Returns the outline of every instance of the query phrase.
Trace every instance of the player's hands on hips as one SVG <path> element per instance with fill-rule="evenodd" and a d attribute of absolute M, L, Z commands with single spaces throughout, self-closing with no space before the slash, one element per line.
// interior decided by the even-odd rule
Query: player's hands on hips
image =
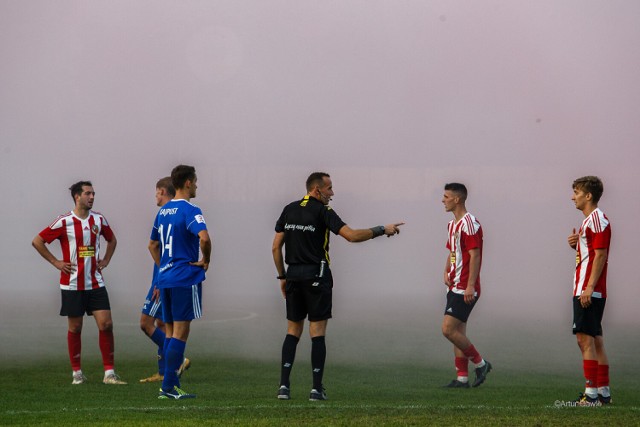
<path fill-rule="evenodd" d="M 576 249 L 577 244 L 579 239 L 579 234 L 576 233 L 576 229 L 574 228 L 573 227 L 573 232 L 568 237 L 568 243 L 572 248 Z"/>
<path fill-rule="evenodd" d="M 188 263 L 193 266 L 197 266 L 201 267 L 206 271 L 207 271 L 209 266 L 209 262 L 205 262 L 203 259 L 196 262 L 194 262 Z"/>
<path fill-rule="evenodd" d="M 98 270 L 100 271 L 108 266 L 109 262 L 104 260 L 105 259 L 100 259 L 102 260 L 98 260 L 97 267 Z"/>
<path fill-rule="evenodd" d="M 390 237 L 401 232 L 400 231 L 399 227 L 405 224 L 404 222 L 400 222 L 400 223 L 389 224 L 384 226 L 384 234 L 388 237 Z"/>
<path fill-rule="evenodd" d="M 73 263 L 65 262 L 60 260 L 56 260 L 53 264 L 54 264 L 55 268 L 67 274 L 71 274 L 75 272 L 76 270 L 76 265 L 72 264 Z"/>

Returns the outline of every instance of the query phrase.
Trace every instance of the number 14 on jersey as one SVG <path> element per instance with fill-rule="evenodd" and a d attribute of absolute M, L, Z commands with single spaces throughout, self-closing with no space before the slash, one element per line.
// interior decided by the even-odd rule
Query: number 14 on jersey
<path fill-rule="evenodd" d="M 160 235 L 162 255 L 164 256 L 165 250 L 168 250 L 168 254 L 169 258 L 172 258 L 172 243 L 173 237 L 171 233 L 172 224 L 169 224 L 166 231 L 166 237 L 164 231 L 164 224 L 161 224 L 158 230 Z"/>

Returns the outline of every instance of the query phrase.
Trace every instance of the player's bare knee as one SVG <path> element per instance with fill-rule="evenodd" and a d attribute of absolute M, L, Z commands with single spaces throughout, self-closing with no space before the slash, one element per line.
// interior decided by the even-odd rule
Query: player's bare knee
<path fill-rule="evenodd" d="M 449 339 L 455 334 L 455 328 L 451 327 L 451 325 L 445 324 L 443 324 L 442 327 L 442 332 L 443 336 Z"/>
<path fill-rule="evenodd" d="M 107 332 L 111 332 L 113 329 L 113 323 L 111 320 L 107 320 L 99 323 L 98 327 L 100 331 Z"/>
<path fill-rule="evenodd" d="M 454 336 L 458 330 L 458 325 L 454 322 L 452 317 L 450 316 L 445 316 L 445 317 L 442 324 L 442 334 L 448 339 Z"/>
<path fill-rule="evenodd" d="M 141 317 L 139 325 L 141 330 L 147 335 L 149 336 L 153 333 L 154 325 L 152 317 L 151 319 L 144 317 Z"/>
<path fill-rule="evenodd" d="M 585 334 L 580 333 L 578 334 L 577 335 L 577 342 L 580 349 L 583 353 L 593 348 L 595 349 L 596 346 L 594 338 L 590 336 Z"/>
<path fill-rule="evenodd" d="M 78 324 L 76 325 L 69 325 L 68 329 L 70 333 L 78 334 L 82 332 L 82 324 Z"/>

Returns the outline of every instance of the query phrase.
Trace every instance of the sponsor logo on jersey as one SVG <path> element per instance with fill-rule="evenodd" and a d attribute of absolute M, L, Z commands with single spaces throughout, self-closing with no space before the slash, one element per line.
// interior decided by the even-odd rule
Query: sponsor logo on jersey
<path fill-rule="evenodd" d="M 294 231 L 292 230 L 302 231 L 304 232 L 309 231 L 313 232 L 317 229 L 312 225 L 289 224 L 288 223 L 284 226 L 285 230 Z"/>
<path fill-rule="evenodd" d="M 93 246 L 79 246 L 78 249 L 78 257 L 82 258 L 93 257 L 95 256 L 95 247 Z"/>
<path fill-rule="evenodd" d="M 175 207 L 177 208 L 166 208 L 160 209 L 159 214 L 160 216 L 173 215 L 177 213 L 179 208 Z"/>
<path fill-rule="evenodd" d="M 173 265 L 173 263 L 171 262 L 167 264 L 158 270 L 160 271 L 158 272 L 163 272 L 168 269 L 172 267 Z"/>

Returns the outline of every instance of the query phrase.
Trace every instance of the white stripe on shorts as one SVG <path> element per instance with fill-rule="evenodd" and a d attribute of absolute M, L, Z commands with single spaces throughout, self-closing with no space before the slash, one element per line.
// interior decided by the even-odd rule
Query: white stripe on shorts
<path fill-rule="evenodd" d="M 194 318 L 200 318 L 202 315 L 202 309 L 201 304 L 198 293 L 198 286 L 200 285 L 192 285 L 192 300 L 193 306 Z"/>
<path fill-rule="evenodd" d="M 155 300 L 150 310 L 149 309 L 149 313 L 151 317 L 155 317 L 158 310 L 161 306 L 161 303 L 159 299 L 156 302 Z"/>

